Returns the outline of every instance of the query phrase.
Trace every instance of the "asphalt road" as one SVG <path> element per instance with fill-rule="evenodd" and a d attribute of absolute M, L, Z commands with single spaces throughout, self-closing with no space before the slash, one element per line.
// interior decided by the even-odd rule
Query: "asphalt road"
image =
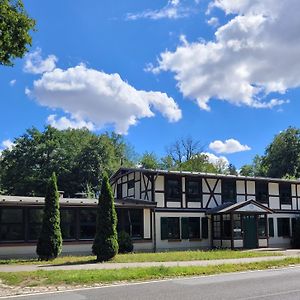
<path fill-rule="evenodd" d="M 199 277 L 142 283 L 89 289 L 50 294 L 20 297 L 14 297 L 14 299 L 21 299 L 25 300 L 29 299 L 50 300 L 82 300 L 86 299 L 90 300 L 107 299 L 111 300 L 120 299 L 124 300 L 147 299 L 153 299 L 157 300 L 166 299 L 178 300 L 203 299 L 224 300 L 245 299 L 262 299 L 269 300 L 300 299 L 300 267 L 293 267 L 284 269 L 236 273 L 203 277 Z"/>

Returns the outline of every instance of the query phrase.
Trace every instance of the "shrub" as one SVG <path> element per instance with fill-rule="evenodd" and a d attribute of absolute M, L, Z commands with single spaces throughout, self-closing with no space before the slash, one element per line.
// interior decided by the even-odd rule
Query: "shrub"
<path fill-rule="evenodd" d="M 114 200 L 111 188 L 108 177 L 105 173 L 103 179 L 99 201 L 97 211 L 97 218 L 96 233 L 94 241 L 92 248 L 93 254 L 97 256 L 97 261 L 103 262 L 112 259 L 118 252 L 117 230 L 116 229 L 117 221 L 117 217 L 115 209 Z"/>
<path fill-rule="evenodd" d="M 127 232 L 123 231 L 121 231 L 118 235 L 119 253 L 128 253 L 133 251 L 133 244 L 129 234 Z"/>
<path fill-rule="evenodd" d="M 47 260 L 56 258 L 61 252 L 62 248 L 62 238 L 60 224 L 59 199 L 59 195 L 57 187 L 57 180 L 54 172 L 48 182 L 45 199 L 43 219 L 42 227 L 41 232 L 37 244 L 36 252 L 40 260 Z"/>

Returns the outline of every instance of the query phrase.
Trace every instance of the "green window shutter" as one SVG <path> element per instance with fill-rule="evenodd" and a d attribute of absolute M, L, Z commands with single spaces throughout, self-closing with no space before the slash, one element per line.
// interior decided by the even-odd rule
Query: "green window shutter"
<path fill-rule="evenodd" d="M 274 237 L 274 220 L 273 218 L 269 218 L 268 220 L 269 224 L 269 235 L 270 237 Z"/>
<path fill-rule="evenodd" d="M 281 236 L 283 236 L 283 222 L 281 218 L 277 218 L 277 226 L 278 234 L 279 238 Z"/>
<path fill-rule="evenodd" d="M 189 237 L 189 219 L 188 217 L 185 217 L 181 218 L 181 238 L 184 239 L 188 239 Z"/>
<path fill-rule="evenodd" d="M 168 218 L 166 217 L 161 217 L 161 240 L 165 240 L 168 239 Z"/>
<path fill-rule="evenodd" d="M 294 237 L 295 236 L 296 222 L 296 218 L 293 218 L 291 219 L 292 223 L 292 233 L 291 237 Z"/>
<path fill-rule="evenodd" d="M 202 231 L 202 237 L 203 239 L 207 239 L 208 237 L 208 219 L 209 218 L 205 217 L 201 219 Z"/>

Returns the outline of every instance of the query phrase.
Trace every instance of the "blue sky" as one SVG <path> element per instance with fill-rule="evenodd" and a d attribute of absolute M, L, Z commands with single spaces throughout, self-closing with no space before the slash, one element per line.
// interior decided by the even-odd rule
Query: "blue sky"
<path fill-rule="evenodd" d="M 238 167 L 251 161 L 255 154 L 262 154 L 266 145 L 271 142 L 273 136 L 289 126 L 299 126 L 300 46 L 298 34 L 293 28 L 299 28 L 297 12 L 300 5 L 295 0 L 291 0 L 288 5 L 278 0 L 257 0 L 234 1 L 227 0 L 197 1 L 193 0 L 151 1 L 134 0 L 47 1 L 24 0 L 26 11 L 37 21 L 37 31 L 32 34 L 33 42 L 30 52 L 25 58 L 16 60 L 14 68 L 0 66 L 0 82 L 2 114 L 0 120 L 0 142 L 2 149 L 32 126 L 42 129 L 48 123 L 60 128 L 88 126 L 91 130 L 100 133 L 106 130 L 116 130 L 125 135 L 137 152 L 151 151 L 164 156 L 166 146 L 182 136 L 190 136 L 205 145 L 205 151 L 217 156 L 224 156 Z"/>

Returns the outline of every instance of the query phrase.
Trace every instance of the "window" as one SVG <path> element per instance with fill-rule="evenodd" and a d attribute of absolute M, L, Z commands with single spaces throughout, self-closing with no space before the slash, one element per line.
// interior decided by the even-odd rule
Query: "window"
<path fill-rule="evenodd" d="M 257 181 L 255 182 L 256 200 L 259 202 L 264 203 L 268 203 L 268 182 L 261 181 Z"/>
<path fill-rule="evenodd" d="M 214 215 L 213 218 L 213 238 L 217 239 L 221 238 L 221 216 L 219 215 Z"/>
<path fill-rule="evenodd" d="M 236 202 L 236 184 L 235 180 L 227 179 L 222 179 L 222 203 L 229 202 Z"/>
<path fill-rule="evenodd" d="M 28 239 L 31 240 L 37 240 L 39 237 L 41 231 L 43 219 L 43 209 L 41 208 L 30 208 L 28 212 Z"/>
<path fill-rule="evenodd" d="M 288 218 L 277 218 L 278 238 L 279 237 L 290 237 L 290 219 Z"/>
<path fill-rule="evenodd" d="M 222 218 L 223 220 L 223 227 L 222 238 L 226 239 L 230 239 L 231 237 L 231 219 L 229 214 L 225 215 L 224 214 Z"/>
<path fill-rule="evenodd" d="M 161 240 L 165 240 L 180 239 L 180 229 L 179 218 L 177 217 L 162 217 L 161 220 Z"/>
<path fill-rule="evenodd" d="M 117 199 L 122 199 L 122 184 L 120 183 L 121 184 L 117 184 L 117 196 L 116 194 Z"/>
<path fill-rule="evenodd" d="M 75 239 L 76 237 L 76 210 L 74 209 L 67 209 L 63 208 L 62 210 L 61 208 L 60 214 L 62 238 L 65 240 L 71 239 Z"/>
<path fill-rule="evenodd" d="M 181 178 L 177 179 L 178 178 L 166 178 L 165 195 L 166 201 L 181 201 L 182 195 L 182 187 Z"/>
<path fill-rule="evenodd" d="M 234 239 L 241 239 L 242 237 L 242 230 L 241 219 L 241 215 L 239 214 L 233 214 L 233 235 Z"/>
<path fill-rule="evenodd" d="M 130 189 L 134 188 L 135 184 L 134 180 L 130 180 L 129 182 L 128 180 L 128 189 Z"/>
<path fill-rule="evenodd" d="M 0 241 L 13 241 L 24 240 L 24 236 L 23 215 L 23 210 L 20 208 L 1 208 L 0 211 Z"/>
<path fill-rule="evenodd" d="M 199 239 L 200 237 L 200 218 L 198 217 L 184 217 L 186 218 L 181 218 L 182 240 L 183 239 Z"/>
<path fill-rule="evenodd" d="M 96 229 L 96 209 L 81 209 L 79 212 L 80 234 L 79 237 L 81 239 L 93 239 L 95 235 Z"/>
<path fill-rule="evenodd" d="M 269 235 L 270 237 L 274 237 L 274 220 L 273 218 L 269 218 L 268 220 L 269 228 Z"/>
<path fill-rule="evenodd" d="M 143 216 L 143 210 L 141 209 L 123 209 L 123 208 L 117 210 L 118 220 L 117 228 L 118 232 L 124 231 L 128 233 L 133 239 L 142 239 L 144 235 L 143 232 L 143 225 L 144 221 Z"/>
<path fill-rule="evenodd" d="M 279 186 L 279 190 L 280 200 L 281 204 L 291 204 L 291 185 L 288 183 L 280 183 Z"/>
<path fill-rule="evenodd" d="M 202 201 L 202 182 L 200 178 L 200 180 L 186 179 L 186 197 L 187 201 Z"/>
<path fill-rule="evenodd" d="M 257 223 L 258 229 L 258 237 L 261 238 L 265 238 L 267 237 L 267 233 L 266 231 L 267 227 L 266 225 L 267 219 L 265 215 L 260 215 L 259 214 Z"/>

